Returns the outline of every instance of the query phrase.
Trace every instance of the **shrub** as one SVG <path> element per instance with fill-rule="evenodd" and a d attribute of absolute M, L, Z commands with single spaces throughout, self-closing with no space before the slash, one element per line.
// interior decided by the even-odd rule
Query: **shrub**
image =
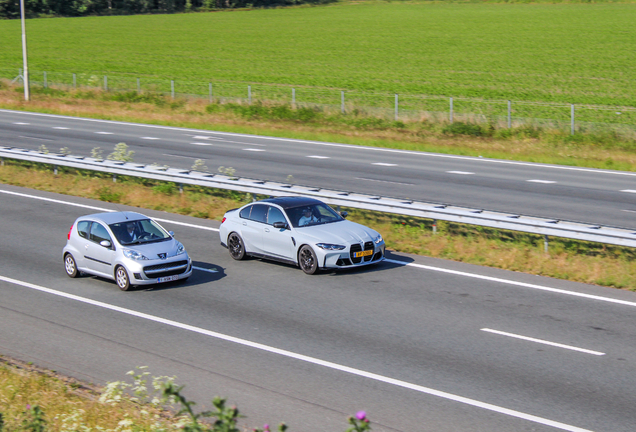
<path fill-rule="evenodd" d="M 453 122 L 442 129 L 443 134 L 454 135 L 481 136 L 487 135 L 486 131 L 479 125 L 461 122 Z"/>

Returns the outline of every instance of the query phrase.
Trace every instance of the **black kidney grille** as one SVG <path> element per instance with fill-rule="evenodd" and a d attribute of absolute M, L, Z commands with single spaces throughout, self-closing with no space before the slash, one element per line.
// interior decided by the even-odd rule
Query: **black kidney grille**
<path fill-rule="evenodd" d="M 353 244 L 350 248 L 350 257 L 353 264 L 357 264 L 362 262 L 363 258 L 365 262 L 372 260 L 373 254 L 364 257 L 354 257 L 354 252 L 359 252 L 363 250 L 361 244 Z M 364 242 L 364 250 L 374 250 L 373 242 Z"/>

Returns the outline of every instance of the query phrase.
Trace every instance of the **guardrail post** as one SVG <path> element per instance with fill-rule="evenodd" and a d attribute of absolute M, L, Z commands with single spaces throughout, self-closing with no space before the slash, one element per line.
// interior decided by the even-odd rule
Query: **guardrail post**
<path fill-rule="evenodd" d="M 4 166 L 4 158 L 0 158 L 0 166 Z"/>
<path fill-rule="evenodd" d="M 508 109 L 508 119 L 507 126 L 509 130 L 511 127 L 511 101 L 509 100 L 507 101 Z"/>
<path fill-rule="evenodd" d="M 183 194 L 183 184 L 179 184 L 179 193 L 182 194 Z"/>
<path fill-rule="evenodd" d="M 436 221 L 434 218 L 432 227 L 433 231 L 433 234 L 436 234 L 437 232 L 437 219 Z"/>
<path fill-rule="evenodd" d="M 57 165 L 54 165 L 54 175 L 57 175 L 58 173 L 58 169 Z"/>
<path fill-rule="evenodd" d="M 118 182 L 117 181 L 117 175 L 115 174 L 114 173 L 112 178 L 114 183 Z"/>
<path fill-rule="evenodd" d="M 450 97 L 450 123 L 453 123 L 453 114 L 454 109 L 453 104 L 453 97 Z"/>
<path fill-rule="evenodd" d="M 544 252 L 547 253 L 548 253 L 548 248 L 549 244 L 548 235 L 544 235 Z"/>

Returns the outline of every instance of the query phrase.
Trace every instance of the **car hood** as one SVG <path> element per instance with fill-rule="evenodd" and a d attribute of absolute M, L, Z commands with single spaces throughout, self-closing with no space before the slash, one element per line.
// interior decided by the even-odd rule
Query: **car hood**
<path fill-rule="evenodd" d="M 176 255 L 179 243 L 178 241 L 173 238 L 171 240 L 152 243 L 142 244 L 138 244 L 122 246 L 122 248 L 136 251 L 145 256 L 150 260 L 168 258 Z M 166 254 L 165 258 L 161 258 L 158 254 Z"/>
<path fill-rule="evenodd" d="M 310 239 L 317 243 L 347 244 L 354 243 L 363 243 L 368 241 L 372 241 L 380 234 L 374 230 L 363 225 L 345 220 L 342 221 L 324 224 L 297 228 L 297 232 L 308 240 Z"/>

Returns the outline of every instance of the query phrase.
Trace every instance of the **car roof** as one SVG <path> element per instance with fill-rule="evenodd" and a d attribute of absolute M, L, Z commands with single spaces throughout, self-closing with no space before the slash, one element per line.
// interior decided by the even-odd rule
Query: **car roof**
<path fill-rule="evenodd" d="M 146 219 L 150 219 L 148 217 L 140 213 L 124 211 L 125 212 L 109 212 L 99 213 L 83 216 L 77 219 L 80 220 L 90 220 L 103 222 L 107 225 L 111 224 L 116 223 L 124 222 L 128 220 L 133 221 Z"/>
<path fill-rule="evenodd" d="M 323 204 L 322 201 L 310 197 L 296 196 L 287 196 L 283 197 L 277 197 L 265 199 L 258 201 L 259 202 L 271 203 L 276 204 L 285 209 L 290 208 L 302 206 L 306 206 L 318 204 Z"/>

